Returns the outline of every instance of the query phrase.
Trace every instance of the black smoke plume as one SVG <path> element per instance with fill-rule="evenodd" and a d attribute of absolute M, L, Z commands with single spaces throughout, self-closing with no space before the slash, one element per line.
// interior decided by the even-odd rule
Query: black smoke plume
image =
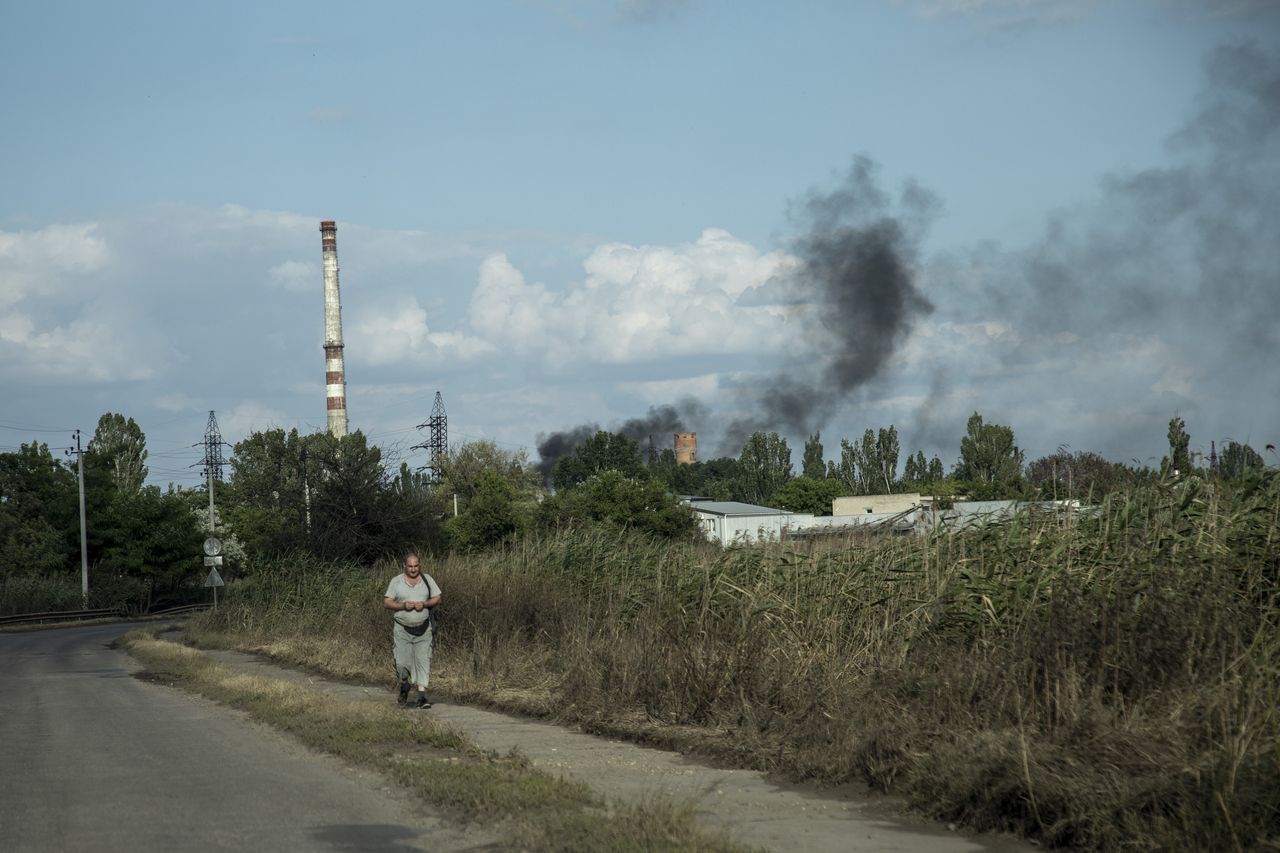
<path fill-rule="evenodd" d="M 1034 245 L 1004 250 L 997 242 L 930 261 L 931 299 L 916 284 L 921 241 L 938 206 L 931 194 L 911 184 L 895 196 L 882 189 L 873 162 L 858 158 L 837 187 L 812 193 L 796 204 L 794 219 L 803 230 L 790 246 L 802 263 L 783 301 L 793 306 L 795 356 L 772 376 L 743 381 L 736 418 L 719 440 L 701 431 L 702 444 L 735 456 L 748 434 L 759 429 L 807 434 L 864 387 L 881 380 L 914 326 L 937 305 L 951 324 L 998 328 L 974 353 L 999 364 L 996 372 L 961 360 L 939 361 L 911 431 L 917 443 L 939 447 L 954 443 L 954 428 L 972 409 L 972 399 L 951 396 L 950 387 L 985 387 L 984 405 L 1005 403 L 1050 446 L 1070 440 L 1119 459 L 1150 443 L 1152 431 L 1176 410 L 1208 420 L 1206 436 L 1258 428 L 1268 439 L 1280 418 L 1280 374 L 1273 366 L 1280 344 L 1280 60 L 1272 45 L 1246 41 L 1221 46 L 1206 56 L 1205 85 L 1189 121 L 1168 139 L 1169 166 L 1107 175 L 1092 200 L 1054 215 Z M 1093 401 L 1093 434 L 1063 434 L 1063 413 L 1072 401 Z M 1259 13 L 1259 33 L 1280 25 L 1280 7 L 1272 5 Z M 1103 375 L 1076 367 L 1099 359 L 1116 367 Z M 1150 371 L 1164 361 L 1171 372 L 1154 387 Z M 1026 385 L 1031 374 L 1060 393 Z"/>
<path fill-rule="evenodd" d="M 918 318 L 928 314 L 933 306 L 914 284 L 919 243 L 939 206 L 934 195 L 909 181 L 896 198 L 879 187 L 874 162 L 859 156 L 834 190 L 811 192 L 796 204 L 791 218 L 803 231 L 792 243 L 792 251 L 802 261 L 794 277 L 781 285 L 796 322 L 793 355 L 777 373 L 739 387 L 740 406 L 749 412 L 730 420 L 718 438 L 706 436 L 721 455 L 736 455 L 749 433 L 760 430 L 802 433 L 818 428 L 853 392 L 880 376 Z M 647 416 L 626 421 L 617 430 L 643 443 L 649 435 L 694 429 L 691 423 L 707 419 L 704 407 L 687 399 L 673 406 L 652 407 Z M 540 469 L 546 475 L 555 462 L 600 428 L 594 423 L 539 437 Z"/>
<path fill-rule="evenodd" d="M 724 453 L 736 452 L 751 432 L 780 430 L 802 435 L 820 427 L 850 395 L 881 375 L 917 319 L 933 311 L 933 306 L 914 283 L 920 242 L 939 206 L 936 196 L 910 181 L 894 201 L 877 183 L 875 163 L 859 156 L 839 186 L 826 193 L 812 192 L 799 204 L 794 219 L 807 229 L 793 244 L 793 252 L 804 262 L 793 284 L 801 325 L 795 336 L 800 346 L 791 365 L 745 395 L 750 413 L 730 422 L 720 443 Z"/>
<path fill-rule="evenodd" d="M 1163 323 L 1204 322 L 1203 312 L 1212 305 L 1216 319 L 1232 318 L 1230 337 L 1222 340 L 1223 345 L 1274 346 L 1280 307 L 1277 292 L 1280 240 L 1276 239 L 1280 197 L 1280 63 L 1275 54 L 1248 42 L 1217 47 L 1205 61 L 1206 83 L 1193 118 L 1167 140 L 1166 147 L 1175 160 L 1171 166 L 1105 176 L 1095 205 L 1054 216 L 1043 237 L 1021 260 L 1019 280 L 991 279 L 992 296 L 1027 328 L 1049 333 L 1160 329 Z"/>
<path fill-rule="evenodd" d="M 1085 441 L 1088 449 L 1124 459 L 1163 436 L 1162 424 L 1175 412 L 1196 421 L 1205 440 L 1255 431 L 1275 435 L 1280 383 L 1274 363 L 1280 348 L 1280 68 L 1280 54 L 1248 41 L 1218 46 L 1206 56 L 1204 85 L 1189 120 L 1167 139 L 1168 165 L 1105 176 L 1090 201 L 1052 216 L 1041 238 L 1022 251 L 976 253 L 966 262 L 979 271 L 980 290 L 948 297 L 947 316 L 962 322 L 998 322 L 1009 329 L 994 346 L 1002 363 L 1039 367 L 1061 365 L 1052 375 L 1058 400 L 1091 400 L 1099 424 L 1091 434 L 1065 434 L 1059 410 L 1043 405 L 1021 409 L 1018 419 L 1043 435 L 1042 444 Z M 1110 355 L 1116 369 L 1105 374 L 1072 370 L 1076 360 L 1105 361 Z M 988 383 L 988 396 L 1010 398 L 994 383 Z M 1268 18 L 1280 25 L 1280 6 Z"/>
<path fill-rule="evenodd" d="M 647 450 L 649 439 L 653 437 L 655 448 L 661 449 L 672 446 L 674 432 L 696 431 L 698 424 L 706 418 L 706 408 L 694 398 L 686 398 L 673 405 L 651 406 L 645 416 L 629 419 L 614 427 L 611 431 L 623 434 L 640 444 L 642 451 Z M 540 458 L 536 467 L 545 480 L 549 480 L 552 468 L 559 459 L 571 453 L 582 443 L 601 429 L 597 423 L 586 423 L 570 430 L 539 435 L 536 443 Z"/>
<path fill-rule="evenodd" d="M 559 431 L 548 434 L 539 434 L 537 438 L 537 448 L 539 455 L 539 461 L 535 466 L 545 481 L 549 483 L 551 471 L 557 461 L 561 458 L 572 453 L 576 448 L 599 431 L 600 427 L 597 423 L 587 423 L 565 431 Z"/>

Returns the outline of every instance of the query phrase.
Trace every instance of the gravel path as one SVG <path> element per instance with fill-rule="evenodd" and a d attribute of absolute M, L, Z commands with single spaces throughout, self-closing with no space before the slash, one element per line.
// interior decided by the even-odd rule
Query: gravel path
<path fill-rule="evenodd" d="M 437 701 L 432 710 L 405 713 L 428 713 L 463 732 L 484 748 L 504 753 L 516 748 L 542 770 L 585 782 L 603 796 L 631 801 L 658 794 L 678 803 L 695 800 L 698 819 L 705 827 L 727 830 L 734 841 L 775 851 L 840 851 L 918 851 L 922 853 L 954 853 L 1031 851 L 1032 846 L 1006 837 L 961 835 L 937 824 L 897 813 L 892 801 L 882 797 L 849 795 L 806 786 L 778 784 L 756 771 L 716 768 L 676 753 L 569 730 L 561 726 L 469 706 Z M 330 694 L 395 701 L 391 690 L 329 680 L 240 652 L 213 651 L 211 657 L 240 671 L 291 680 Z"/>

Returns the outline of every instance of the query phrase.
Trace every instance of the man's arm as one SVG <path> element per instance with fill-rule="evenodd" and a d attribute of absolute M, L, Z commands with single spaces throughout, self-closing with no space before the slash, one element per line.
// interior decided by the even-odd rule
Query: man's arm
<path fill-rule="evenodd" d="M 399 601 L 391 597 L 384 597 L 384 606 L 386 609 L 396 611 L 409 609 L 407 603 Z"/>

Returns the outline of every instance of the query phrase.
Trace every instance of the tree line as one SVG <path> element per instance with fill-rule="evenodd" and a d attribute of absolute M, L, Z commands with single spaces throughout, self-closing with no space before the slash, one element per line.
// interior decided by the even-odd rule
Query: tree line
<path fill-rule="evenodd" d="M 110 606 L 125 602 L 143 610 L 156 603 L 182 600 L 189 575 L 200 567 L 200 534 L 196 510 L 199 503 L 195 492 L 144 484 L 148 474 L 145 437 L 135 421 L 117 413 L 103 414 L 84 452 L 85 499 L 87 555 L 91 567 L 90 606 Z M 81 605 L 79 495 L 75 461 L 52 453 L 46 443 L 22 444 L 17 452 L 0 453 L 0 605 L 10 612 L 52 608 L 78 609 Z"/>
<path fill-rule="evenodd" d="M 366 563 L 413 546 L 438 552 L 478 550 L 527 533 L 575 525 L 634 529 L 665 538 L 694 537 L 698 526 L 677 496 L 698 496 L 828 515 L 839 495 L 919 492 L 945 499 L 1047 498 L 1098 501 L 1112 490 L 1156 478 L 1193 473 L 1234 480 L 1265 464 L 1258 451 L 1232 440 L 1208 459 L 1194 457 L 1182 418 L 1170 420 L 1168 453 L 1158 469 L 1112 462 L 1095 453 L 1064 448 L 1026 464 L 1011 427 L 986 421 L 977 411 L 969 419 L 952 467 L 918 450 L 903 455 L 895 425 L 866 430 L 858 439 L 840 438 L 838 455 L 828 458 L 820 432 L 806 438 L 797 474 L 787 440 L 774 431 L 749 435 L 738 455 L 678 465 L 673 450 L 646 451 L 626 435 L 601 430 L 556 463 L 545 483 L 523 450 L 509 451 L 485 440 L 450 447 L 436 482 L 402 462 L 396 466 L 358 430 L 342 438 L 274 429 L 252 433 L 234 446 L 227 481 L 216 486 L 216 532 L 224 542 L 230 577 L 277 557 Z M 148 486 L 146 436 L 131 417 L 106 412 L 85 451 L 86 508 L 92 604 L 124 603 L 139 610 L 201 596 L 204 573 L 200 543 L 210 530 L 207 489 Z M 19 609 L 18 601 L 79 605 L 79 527 L 75 462 L 53 454 L 46 444 L 32 443 L 0 455 L 0 608 Z"/>

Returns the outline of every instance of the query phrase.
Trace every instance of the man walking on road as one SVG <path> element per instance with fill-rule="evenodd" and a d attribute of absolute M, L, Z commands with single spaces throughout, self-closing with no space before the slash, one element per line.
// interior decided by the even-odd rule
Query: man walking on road
<path fill-rule="evenodd" d="M 399 704 L 408 706 L 410 686 L 417 685 L 417 708 L 430 708 L 432 703 L 426 697 L 433 643 L 430 614 L 431 609 L 439 605 L 442 599 L 441 589 L 433 578 L 422 571 L 419 555 L 411 552 L 404 558 L 404 572 L 391 579 L 384 596 L 384 606 L 393 612 L 393 629 L 392 633 L 394 661 L 399 679 Z"/>

